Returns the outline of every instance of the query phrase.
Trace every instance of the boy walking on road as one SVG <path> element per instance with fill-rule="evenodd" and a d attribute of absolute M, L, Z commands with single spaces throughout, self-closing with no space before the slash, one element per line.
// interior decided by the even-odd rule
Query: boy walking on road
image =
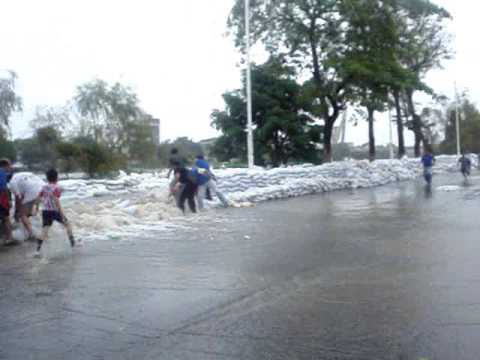
<path fill-rule="evenodd" d="M 57 183 L 58 179 L 58 172 L 54 169 L 50 169 L 46 174 L 48 184 L 44 185 L 41 190 L 39 198 L 41 199 L 43 205 L 42 218 L 42 224 L 43 228 L 42 233 L 42 237 L 37 242 L 37 249 L 35 254 L 36 258 L 41 256 L 41 249 L 43 242 L 48 239 L 48 232 L 54 221 L 61 223 L 65 228 L 70 241 L 71 248 L 75 246 L 75 242 L 72 229 L 64 213 L 60 202 L 61 190 Z"/>
<path fill-rule="evenodd" d="M 424 178 L 428 185 L 431 185 L 433 174 L 433 166 L 435 163 L 435 158 L 431 152 L 427 149 L 424 154 L 421 160 L 424 170 Z"/>
<path fill-rule="evenodd" d="M 471 169 L 471 161 L 469 157 L 464 154 L 466 153 L 462 153 L 462 155 L 458 162 L 461 166 L 461 172 L 465 179 L 470 175 Z"/>

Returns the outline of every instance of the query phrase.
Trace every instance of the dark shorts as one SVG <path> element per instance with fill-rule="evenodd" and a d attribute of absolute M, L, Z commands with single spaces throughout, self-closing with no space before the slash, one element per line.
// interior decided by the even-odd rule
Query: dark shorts
<path fill-rule="evenodd" d="M 462 173 L 468 175 L 470 175 L 470 168 L 468 167 L 462 167 L 461 170 Z"/>
<path fill-rule="evenodd" d="M 7 209 L 2 206 L 0 206 L 0 220 L 2 220 L 8 218 L 10 213 L 9 209 Z"/>
<path fill-rule="evenodd" d="M 52 225 L 54 221 L 56 221 L 62 224 L 65 224 L 64 220 L 61 215 L 58 211 L 44 211 L 46 210 L 42 211 L 42 217 L 43 227 L 48 227 Z"/>

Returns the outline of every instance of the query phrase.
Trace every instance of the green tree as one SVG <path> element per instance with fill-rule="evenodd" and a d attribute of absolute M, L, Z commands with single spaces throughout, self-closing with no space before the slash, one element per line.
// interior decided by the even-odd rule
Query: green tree
<path fill-rule="evenodd" d="M 0 157 L 3 158 L 7 158 L 12 161 L 16 161 L 17 157 L 17 152 L 14 143 L 6 138 L 6 137 L 0 135 Z"/>
<path fill-rule="evenodd" d="M 466 97 L 463 98 L 459 107 L 460 129 L 460 138 L 463 151 L 476 153 L 480 153 L 480 112 L 475 104 L 474 104 Z M 441 151 L 445 153 L 454 154 L 456 153 L 456 111 L 455 104 L 453 103 L 448 105 L 447 110 L 443 113 L 446 115 L 445 138 L 440 147 Z"/>
<path fill-rule="evenodd" d="M 252 71 L 253 85 L 252 89 L 253 105 L 253 121 L 256 128 L 254 136 L 257 163 L 264 163 L 266 159 L 275 166 L 285 164 L 290 160 L 304 160 L 318 162 L 316 146 L 320 141 L 321 127 L 315 124 L 315 120 L 309 113 L 312 109 L 312 100 L 299 84 L 293 78 L 294 73 L 291 68 L 285 66 L 276 59 L 271 59 L 261 66 L 253 66 Z M 245 99 L 241 91 L 237 90 L 224 95 L 227 109 L 223 111 L 215 110 L 212 114 L 212 125 L 223 133 L 214 147 L 214 152 L 220 160 L 228 160 L 235 158 L 244 160 L 245 153 L 244 149 L 246 141 L 245 127 L 246 123 L 246 112 Z"/>
<path fill-rule="evenodd" d="M 56 147 L 61 140 L 61 134 L 55 127 L 47 126 L 36 130 L 35 136 L 38 142 L 42 155 L 43 163 L 45 167 L 55 167 L 58 158 L 58 154 L 56 150 Z"/>
<path fill-rule="evenodd" d="M 73 148 L 71 144 L 69 151 L 73 151 L 76 157 L 75 162 L 79 165 L 80 169 L 91 177 L 108 175 L 126 166 L 126 158 L 120 154 L 115 154 L 105 145 L 97 142 L 93 139 L 89 137 L 77 137 L 72 140 Z M 78 150 L 74 150 L 76 146 Z"/>
<path fill-rule="evenodd" d="M 226 105 L 226 111 L 214 110 L 211 115 L 212 125 L 216 129 L 221 131 L 223 135 L 218 138 L 213 145 L 212 152 L 219 161 L 229 161 L 235 159 L 245 162 L 247 161 L 246 154 L 247 154 L 246 143 L 247 136 L 245 131 L 247 122 L 246 105 L 245 99 L 241 90 L 235 90 L 223 94 L 223 99 Z M 260 152 L 256 151 L 255 155 L 258 161 Z"/>
<path fill-rule="evenodd" d="M 141 109 L 138 98 L 132 89 L 117 82 L 111 85 L 102 80 L 96 80 L 78 87 L 74 100 L 79 113 L 83 117 L 80 121 L 80 135 L 93 138 L 97 143 L 102 144 L 119 156 L 126 156 L 132 160 L 141 161 L 154 158 L 155 154 L 153 140 L 147 130 L 150 116 Z"/>
<path fill-rule="evenodd" d="M 58 155 L 56 148 L 57 144 L 61 141 L 61 135 L 55 128 L 48 126 L 47 127 L 39 128 L 35 131 L 34 135 L 30 138 L 18 140 L 15 141 L 15 145 L 19 154 L 20 159 L 25 165 L 34 170 L 43 170 L 48 167 L 56 166 Z"/>
<path fill-rule="evenodd" d="M 72 142 L 63 141 L 56 144 L 56 151 L 59 157 L 59 162 L 60 168 L 62 172 L 69 173 L 79 169 L 78 159 L 79 159 L 82 153 L 82 149 L 79 145 Z"/>
<path fill-rule="evenodd" d="M 51 107 L 43 106 L 36 108 L 34 118 L 30 122 L 30 127 L 35 130 L 48 127 L 53 128 L 62 136 L 68 135 L 72 133 L 72 129 L 74 124 L 72 117 L 72 111 L 69 106 L 55 107 Z"/>
<path fill-rule="evenodd" d="M 0 76 L 0 127 L 4 127 L 9 128 L 10 123 L 9 122 L 11 116 L 13 112 L 20 111 L 22 110 L 22 99 L 17 95 L 16 90 L 16 85 L 17 77 L 16 73 L 12 71 L 8 71 L 7 76 Z"/>
<path fill-rule="evenodd" d="M 314 77 L 311 82 L 311 95 L 315 96 L 317 104 L 317 113 L 323 120 L 324 161 L 331 161 L 331 140 L 334 124 L 341 112 L 345 108 L 346 96 L 348 92 L 349 79 L 345 77 L 341 67 L 345 49 L 344 39 L 345 35 L 344 21 L 340 16 L 339 1 L 331 0 L 308 1 L 304 0 L 279 0 L 275 1 L 256 1 L 251 4 L 252 39 L 263 43 L 266 49 L 275 56 L 283 58 L 287 64 L 294 66 L 301 75 L 305 75 L 305 70 Z M 229 26 L 235 37 L 237 46 L 243 49 L 245 36 L 244 0 L 236 0 L 229 19 Z"/>
<path fill-rule="evenodd" d="M 14 112 L 18 111 L 22 111 L 22 100 L 15 91 L 17 79 L 17 74 L 12 71 L 8 71 L 8 75 L 5 77 L 0 77 L 0 126 L 4 126 L 8 128 L 10 125 L 10 117 Z"/>
<path fill-rule="evenodd" d="M 15 147 L 17 151 L 18 160 L 22 162 L 26 166 L 30 169 L 35 170 L 43 170 L 43 163 L 44 159 L 40 144 L 35 136 L 24 139 L 17 139 L 14 141 Z"/>
<path fill-rule="evenodd" d="M 128 142 L 127 145 L 127 150 L 130 160 L 146 165 L 154 165 L 156 149 L 156 145 L 152 136 L 151 128 L 148 122 L 149 118 L 144 118 L 146 119 L 127 123 L 125 129 L 127 133 Z"/>
<path fill-rule="evenodd" d="M 157 157 L 159 162 L 161 166 L 165 167 L 169 166 L 170 153 L 173 148 L 177 149 L 181 157 L 182 156 L 187 164 L 192 164 L 194 161 L 196 156 L 204 153 L 203 149 L 201 145 L 186 137 L 180 137 L 172 141 L 167 141 L 163 142 L 158 146 L 157 153 Z"/>
<path fill-rule="evenodd" d="M 353 87 L 352 100 L 366 109 L 367 118 L 369 126 L 369 157 L 372 162 L 376 154 L 374 128 L 374 114 L 378 111 L 384 111 L 388 104 L 388 98 L 389 90 L 395 82 L 395 75 L 400 73 L 401 69 L 396 59 L 395 52 L 395 44 L 397 36 L 393 11 L 388 1 L 344 0 L 341 4 L 342 15 L 348 24 L 345 39 L 348 49 L 343 60 L 343 68 Z"/>
<path fill-rule="evenodd" d="M 397 19 L 399 38 L 397 55 L 400 62 L 412 75 L 411 81 L 404 84 L 403 89 L 405 95 L 409 120 L 407 124 L 408 128 L 414 132 L 415 138 L 415 155 L 420 156 L 421 144 L 428 146 L 424 132 L 428 132 L 428 128 L 422 121 L 421 115 L 417 112 L 414 100 L 415 91 L 434 92 L 424 82 L 425 75 L 433 69 L 441 67 L 442 60 L 451 58 L 450 38 L 446 30 L 446 21 L 452 18 L 445 9 L 427 0 L 411 0 L 402 2 Z"/>
<path fill-rule="evenodd" d="M 80 115 L 83 116 L 80 126 L 81 136 L 91 136 L 97 143 L 101 141 L 104 127 L 105 127 L 111 112 L 110 105 L 109 86 L 107 82 L 99 79 L 82 85 L 77 88 L 74 98 L 74 102 Z"/>

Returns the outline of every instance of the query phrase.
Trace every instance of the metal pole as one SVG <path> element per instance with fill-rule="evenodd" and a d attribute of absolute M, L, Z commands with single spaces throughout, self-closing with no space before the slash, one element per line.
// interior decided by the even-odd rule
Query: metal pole
<path fill-rule="evenodd" d="M 252 99 L 251 76 L 250 47 L 250 13 L 249 8 L 250 4 L 250 0 L 245 0 L 245 17 L 246 39 L 246 61 L 247 65 L 246 78 L 247 108 L 247 139 L 248 167 L 253 169 L 254 165 L 254 150 L 253 139 L 252 116 Z"/>
<path fill-rule="evenodd" d="M 392 123 L 391 110 L 389 107 L 388 112 L 389 130 L 389 145 L 390 159 L 392 159 L 394 158 L 393 141 L 393 136 Z"/>
<path fill-rule="evenodd" d="M 455 81 L 455 111 L 456 131 L 456 138 L 457 152 L 457 156 L 460 156 L 461 152 L 461 146 L 460 127 L 459 108 L 458 99 L 457 86 Z"/>
<path fill-rule="evenodd" d="M 348 115 L 348 109 L 345 109 L 343 115 L 341 130 L 341 143 L 343 144 L 345 143 L 346 135 L 346 126 Z"/>

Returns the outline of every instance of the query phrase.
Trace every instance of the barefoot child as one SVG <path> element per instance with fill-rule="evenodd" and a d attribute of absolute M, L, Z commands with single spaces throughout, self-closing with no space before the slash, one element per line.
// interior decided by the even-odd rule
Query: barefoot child
<path fill-rule="evenodd" d="M 61 223 L 65 227 L 70 241 L 71 247 L 75 247 L 75 242 L 71 227 L 64 213 L 60 202 L 61 190 L 57 183 L 58 179 L 58 173 L 54 168 L 47 171 L 46 175 L 48 183 L 42 189 L 39 197 L 43 205 L 42 218 L 43 226 L 42 235 L 38 242 L 37 249 L 35 254 L 38 258 L 41 254 L 40 250 L 44 241 L 48 240 L 48 233 L 50 228 L 54 221 Z"/>

